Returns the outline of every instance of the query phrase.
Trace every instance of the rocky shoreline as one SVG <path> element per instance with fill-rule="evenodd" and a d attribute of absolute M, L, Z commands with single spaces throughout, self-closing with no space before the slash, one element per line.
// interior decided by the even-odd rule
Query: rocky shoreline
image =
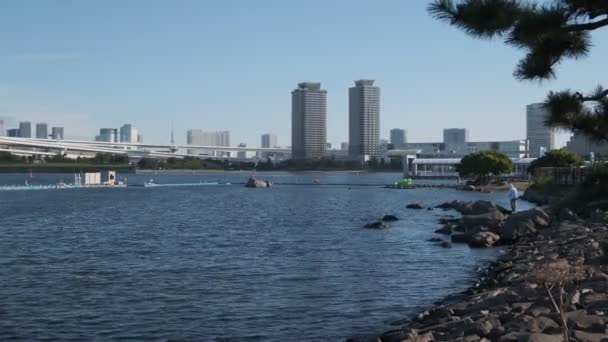
<path fill-rule="evenodd" d="M 348 341 L 414 342 L 437 341 L 534 341 L 538 342 L 571 341 L 608 342 L 608 227 L 604 221 L 583 220 L 567 210 L 552 214 L 548 209 L 537 208 L 512 214 L 503 208 L 487 201 L 467 202 L 454 201 L 437 206 L 446 210 L 452 209 L 462 213 L 462 218 L 442 218 L 443 227 L 436 233 L 449 234 L 452 243 L 466 242 L 472 247 L 508 246 L 507 253 L 480 273 L 478 281 L 466 291 L 420 313 L 398 328 L 377 336 L 349 338 Z M 444 239 L 435 239 L 438 244 L 446 248 Z"/>

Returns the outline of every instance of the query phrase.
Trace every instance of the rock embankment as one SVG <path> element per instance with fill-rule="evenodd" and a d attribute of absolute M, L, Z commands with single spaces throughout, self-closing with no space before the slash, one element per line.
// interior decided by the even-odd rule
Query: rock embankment
<path fill-rule="evenodd" d="M 462 227 L 462 219 L 445 219 L 445 225 L 457 225 L 459 230 L 475 229 L 471 222 L 489 224 L 488 229 L 479 229 L 467 242 L 475 247 L 484 247 L 498 243 L 510 244 L 510 250 L 496 262 L 483 271 L 478 282 L 468 290 L 446 302 L 420 313 L 405 325 L 379 336 L 351 339 L 351 341 L 412 342 L 437 341 L 535 341 L 539 342 L 566 341 L 608 342 L 608 226 L 604 223 L 595 223 L 574 218 L 565 221 L 556 219 L 559 215 L 550 216 L 539 208 L 510 215 L 499 207 L 490 203 L 471 203 L 461 202 L 441 206 L 449 207 L 474 216 L 492 214 L 481 218 L 470 218 L 464 221 L 472 224 Z M 504 216 L 502 221 L 495 211 Z"/>

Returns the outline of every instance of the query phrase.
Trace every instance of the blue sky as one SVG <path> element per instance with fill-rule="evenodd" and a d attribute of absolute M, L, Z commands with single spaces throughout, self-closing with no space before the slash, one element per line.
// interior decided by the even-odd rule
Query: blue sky
<path fill-rule="evenodd" d="M 232 144 L 244 142 L 252 146 L 259 145 L 260 133 L 277 133 L 280 145 L 290 145 L 290 93 L 299 81 L 320 81 L 328 93 L 328 138 L 333 144 L 348 140 L 348 89 L 356 78 L 372 78 L 382 89 L 382 136 L 387 138 L 390 128 L 407 128 L 410 141 L 439 141 L 445 127 L 468 127 L 471 140 L 496 140 L 525 138 L 525 104 L 541 101 L 549 90 L 568 88 L 589 90 L 605 79 L 605 58 L 608 54 L 608 31 L 595 33 L 591 56 L 582 61 L 568 61 L 560 66 L 557 80 L 543 83 L 519 82 L 512 77 L 512 71 L 521 53 L 498 42 L 478 41 L 443 23 L 433 20 L 426 12 L 427 0 L 310 0 L 306 1 L 242 0 L 206 1 L 202 0 L 58 1 L 2 1 L 0 20 L 0 115 L 18 120 L 46 121 L 51 125 L 65 126 L 68 138 L 92 138 L 100 127 L 117 127 L 126 122 L 132 123 L 142 131 L 146 142 L 164 143 L 169 141 L 171 121 L 175 122 L 176 141 L 185 143 L 186 129 L 230 130 Z"/>

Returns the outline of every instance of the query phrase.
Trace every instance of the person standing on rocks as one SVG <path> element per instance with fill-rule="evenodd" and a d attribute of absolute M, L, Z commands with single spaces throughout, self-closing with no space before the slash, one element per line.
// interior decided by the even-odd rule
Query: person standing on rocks
<path fill-rule="evenodd" d="M 516 202 L 519 196 L 517 188 L 510 182 L 509 181 L 508 199 L 509 197 L 512 212 L 515 212 L 516 210 Z"/>

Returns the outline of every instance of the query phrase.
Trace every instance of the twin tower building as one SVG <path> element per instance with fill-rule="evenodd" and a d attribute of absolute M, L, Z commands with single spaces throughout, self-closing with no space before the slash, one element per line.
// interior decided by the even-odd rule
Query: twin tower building
<path fill-rule="evenodd" d="M 322 89 L 320 83 L 314 82 L 304 82 L 298 84 L 298 88 L 292 91 L 292 159 L 299 159 L 318 160 L 325 156 L 327 141 L 327 91 Z M 349 156 L 354 159 L 362 159 L 368 157 L 378 157 L 380 153 L 380 88 L 375 86 L 373 80 L 357 80 L 354 87 L 349 89 Z"/>

